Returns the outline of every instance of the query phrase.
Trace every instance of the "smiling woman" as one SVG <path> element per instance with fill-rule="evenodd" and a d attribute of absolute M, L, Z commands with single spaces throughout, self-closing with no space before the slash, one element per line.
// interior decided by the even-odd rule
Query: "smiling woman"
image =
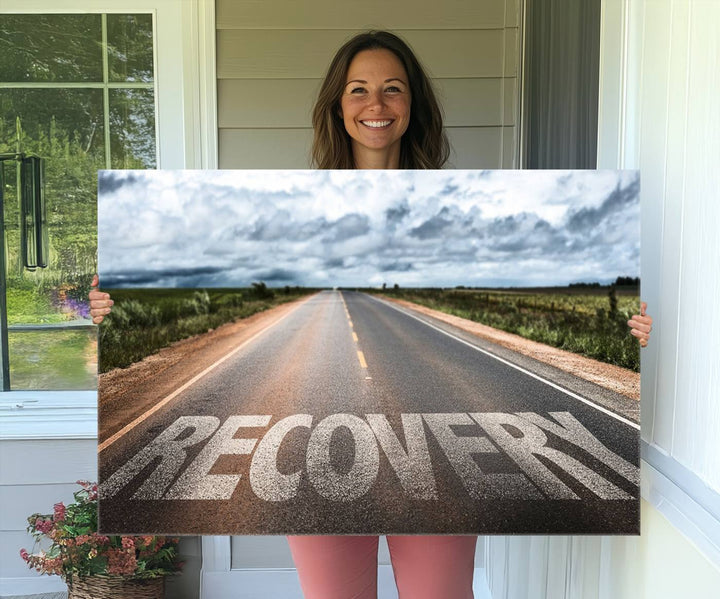
<path fill-rule="evenodd" d="M 362 158 L 366 158 L 377 168 L 388 168 L 389 164 L 381 164 L 382 160 L 399 165 L 401 140 L 408 127 L 410 115 L 411 97 L 405 70 L 400 61 L 392 52 L 382 49 L 359 52 L 350 64 L 347 75 L 348 82 L 342 95 L 340 112 L 346 131 L 352 139 L 351 144 L 356 163 Z"/>
<path fill-rule="evenodd" d="M 314 133 L 312 156 L 314 166 L 323 169 L 371 168 L 438 169 L 444 165 L 449 155 L 449 145 L 443 129 L 442 116 L 431 82 L 422 66 L 404 41 L 390 32 L 372 31 L 355 36 L 339 49 L 331 63 L 321 87 L 312 118 Z"/>

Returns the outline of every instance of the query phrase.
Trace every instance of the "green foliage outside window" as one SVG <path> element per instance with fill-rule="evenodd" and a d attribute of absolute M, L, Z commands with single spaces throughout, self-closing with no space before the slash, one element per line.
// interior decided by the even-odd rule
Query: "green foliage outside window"
<path fill-rule="evenodd" d="M 0 153 L 20 151 L 45 158 L 45 191 L 50 246 L 49 267 L 31 272 L 21 267 L 19 215 L 14 162 L 5 162 L 4 204 L 7 295 L 10 350 L 11 388 L 92 388 L 95 384 L 95 331 L 12 331 L 12 325 L 48 325 L 88 318 L 87 295 L 92 276 L 97 270 L 97 170 L 105 168 L 152 168 L 156 167 L 152 15 L 134 15 L 29 14 L 0 16 Z"/>

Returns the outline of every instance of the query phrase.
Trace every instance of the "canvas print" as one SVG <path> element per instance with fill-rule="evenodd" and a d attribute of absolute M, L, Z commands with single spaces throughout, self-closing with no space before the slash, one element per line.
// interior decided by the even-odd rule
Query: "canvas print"
<path fill-rule="evenodd" d="M 634 171 L 102 171 L 99 175 L 99 284 L 116 302 L 100 329 L 99 426 L 100 531 L 107 533 L 243 534 L 639 534 L 639 349 L 626 324 L 639 305 L 639 174 Z"/>

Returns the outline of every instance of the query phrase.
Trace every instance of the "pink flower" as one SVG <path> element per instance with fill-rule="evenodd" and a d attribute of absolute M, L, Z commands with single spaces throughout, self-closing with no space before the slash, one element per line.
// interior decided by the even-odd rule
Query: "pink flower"
<path fill-rule="evenodd" d="M 130 537 L 122 537 L 121 541 L 122 545 L 122 547 L 127 549 L 131 549 L 135 547 L 135 541 Z"/>
<path fill-rule="evenodd" d="M 53 527 L 53 522 L 50 520 L 46 520 L 38 518 L 35 523 L 35 528 L 43 534 L 47 534 Z"/>
<path fill-rule="evenodd" d="M 23 560 L 27 562 L 29 561 L 29 554 L 26 549 L 22 548 L 20 551 L 20 555 Z"/>
<path fill-rule="evenodd" d="M 137 566 L 137 561 L 134 553 L 127 550 L 111 548 L 107 551 L 108 563 L 108 573 L 118 575 L 130 575 L 134 573 Z"/>
<path fill-rule="evenodd" d="M 66 509 L 65 505 L 61 502 L 54 504 L 54 519 L 56 522 L 64 520 L 66 513 Z"/>
<path fill-rule="evenodd" d="M 54 558 L 49 558 L 44 561 L 43 567 L 46 573 L 51 575 L 56 574 L 61 574 L 63 570 L 62 566 L 62 562 L 61 558 L 58 557 Z"/>

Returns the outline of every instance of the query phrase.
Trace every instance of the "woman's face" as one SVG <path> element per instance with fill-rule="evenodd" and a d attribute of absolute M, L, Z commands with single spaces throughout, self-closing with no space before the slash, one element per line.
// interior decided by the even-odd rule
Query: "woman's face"
<path fill-rule="evenodd" d="M 402 63 L 391 51 L 382 49 L 360 51 L 350 63 L 346 78 L 346 83 L 341 99 L 341 114 L 346 130 L 352 139 L 353 153 L 357 161 L 358 152 L 372 151 L 377 152 L 383 151 L 399 153 L 401 138 L 407 129 L 410 120 L 411 96 L 408 78 Z"/>

